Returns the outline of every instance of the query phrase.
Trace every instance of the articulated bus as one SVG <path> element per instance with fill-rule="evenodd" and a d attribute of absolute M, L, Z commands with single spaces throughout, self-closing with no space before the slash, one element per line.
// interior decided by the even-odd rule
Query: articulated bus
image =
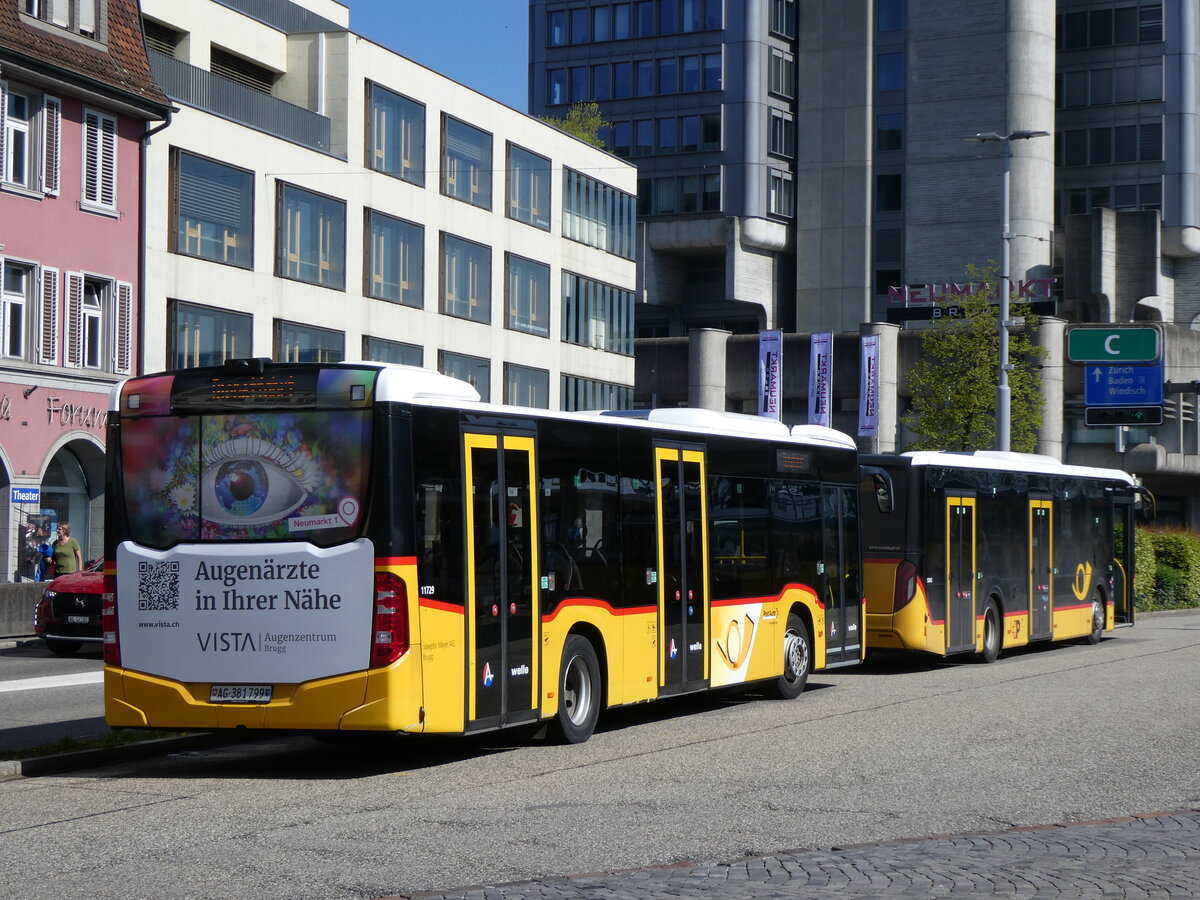
<path fill-rule="evenodd" d="M 783 698 L 800 694 L 811 670 L 858 663 L 863 655 L 857 456 L 853 440 L 831 429 L 785 425 L 754 417 L 681 409 L 612 414 L 552 412 L 482 403 L 472 386 L 425 369 L 369 363 L 321 365 L 238 359 L 222 366 L 136 377 L 114 389 L 108 428 L 107 571 L 112 592 L 104 614 L 106 718 L 113 727 L 361 732 L 470 733 L 524 724 L 551 727 L 564 742 L 586 741 L 601 709 L 727 686 L 751 685 Z"/>
<path fill-rule="evenodd" d="M 1123 471 L 1066 465 L 1046 456 L 983 451 L 964 453 L 923 451 L 894 456 L 862 456 L 860 489 L 867 641 L 869 648 L 910 650 L 942 655 L 972 653 L 990 663 L 1005 649 L 1040 641 L 1082 638 L 1094 644 L 1116 625 L 1134 624 L 1133 582 L 1134 522 L 1153 499 Z"/>

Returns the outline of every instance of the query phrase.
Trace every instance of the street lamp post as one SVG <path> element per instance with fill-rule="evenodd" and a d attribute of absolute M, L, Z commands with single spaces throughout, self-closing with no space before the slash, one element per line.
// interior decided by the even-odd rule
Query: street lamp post
<path fill-rule="evenodd" d="M 1010 246 L 1013 235 L 1010 231 L 1010 190 L 1011 142 L 1050 135 L 1047 131 L 1020 130 L 1004 135 L 997 132 L 978 133 L 963 139 L 968 141 L 997 142 L 1002 146 L 1003 169 L 1002 192 L 1002 249 L 999 291 L 1000 296 L 999 325 L 999 368 L 996 395 L 996 450 L 1008 452 L 1011 447 L 1011 391 L 1009 381 L 1011 366 L 1009 362 L 1010 294 Z"/>

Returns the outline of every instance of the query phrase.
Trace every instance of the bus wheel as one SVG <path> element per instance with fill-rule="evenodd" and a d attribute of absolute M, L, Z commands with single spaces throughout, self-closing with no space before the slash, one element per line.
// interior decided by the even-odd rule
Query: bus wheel
<path fill-rule="evenodd" d="M 797 614 L 791 613 L 788 617 L 783 649 L 784 665 L 784 674 L 770 684 L 769 693 L 780 699 L 793 699 L 803 692 L 812 668 L 812 640 L 808 627 Z"/>
<path fill-rule="evenodd" d="M 1086 638 L 1088 644 L 1097 644 L 1101 641 L 1105 623 L 1105 611 L 1104 606 L 1098 594 L 1094 594 L 1092 602 L 1092 627 L 1090 632 Z"/>
<path fill-rule="evenodd" d="M 979 656 L 980 661 L 987 663 L 995 662 L 1000 655 L 1001 641 L 1000 619 L 998 606 L 994 600 L 988 602 L 984 618 L 984 630 L 983 649 Z"/>
<path fill-rule="evenodd" d="M 561 742 L 573 744 L 587 741 L 594 731 L 599 715 L 601 695 L 601 681 L 600 668 L 595 651 L 590 641 L 578 635 L 570 635 L 564 647 L 559 680 L 559 705 L 555 723 L 556 736 Z"/>

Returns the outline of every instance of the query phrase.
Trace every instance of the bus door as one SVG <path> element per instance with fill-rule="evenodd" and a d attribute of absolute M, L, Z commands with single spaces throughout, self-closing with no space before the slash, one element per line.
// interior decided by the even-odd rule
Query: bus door
<path fill-rule="evenodd" d="M 975 648 L 975 499 L 971 497 L 946 497 L 946 652 L 969 650 Z"/>
<path fill-rule="evenodd" d="M 658 532 L 659 693 L 668 694 L 701 689 L 708 685 L 708 547 L 705 455 L 701 448 L 659 444 L 655 448 L 658 486 L 656 511 Z"/>
<path fill-rule="evenodd" d="M 530 487 L 536 484 L 534 438 L 528 435 L 468 433 L 464 434 L 465 483 L 468 487 L 466 508 L 468 612 L 467 620 L 468 674 L 467 711 L 468 729 L 497 727 L 538 718 L 539 611 L 538 606 L 537 514 L 536 495 Z"/>
<path fill-rule="evenodd" d="M 823 485 L 821 489 L 823 510 L 823 555 L 820 578 L 822 597 L 826 610 L 826 660 L 828 664 L 861 659 L 862 612 L 858 537 L 857 492 L 855 488 Z"/>
<path fill-rule="evenodd" d="M 1053 562 L 1053 502 L 1048 499 L 1030 499 L 1029 504 L 1029 555 L 1030 639 L 1050 638 L 1052 634 L 1052 608 Z"/>
<path fill-rule="evenodd" d="M 1113 526 L 1112 544 L 1113 550 L 1113 582 L 1114 620 L 1117 624 L 1134 624 L 1134 558 L 1135 512 L 1132 498 L 1119 497 L 1114 499 L 1112 520 Z"/>

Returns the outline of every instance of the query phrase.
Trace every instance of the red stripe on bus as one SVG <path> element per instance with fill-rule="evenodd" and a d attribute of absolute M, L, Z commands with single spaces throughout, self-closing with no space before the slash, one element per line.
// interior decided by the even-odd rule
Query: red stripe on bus
<path fill-rule="evenodd" d="M 747 604 L 777 602 L 781 600 L 784 593 L 790 590 L 799 590 L 810 595 L 820 608 L 826 608 L 813 589 L 799 583 L 788 583 L 778 595 L 740 598 L 730 598 L 712 601 L 710 607 L 717 607 L 734 606 Z"/>
<path fill-rule="evenodd" d="M 403 566 L 415 566 L 417 561 L 415 556 L 404 556 L 402 557 L 377 557 L 374 564 L 378 567 Z"/>
<path fill-rule="evenodd" d="M 1060 612 L 1084 609 L 1091 609 L 1091 603 L 1083 603 L 1075 605 L 1065 606 L 1054 604 L 1052 608 L 1052 612 Z"/>
<path fill-rule="evenodd" d="M 657 606 L 645 606 L 626 608 L 615 608 L 608 602 L 598 598 L 574 597 L 564 599 L 550 615 L 541 617 L 544 623 L 552 622 L 563 609 L 570 607 L 591 607 L 604 610 L 613 615 L 622 616 L 640 614 L 648 614 L 657 612 Z"/>
<path fill-rule="evenodd" d="M 460 614 L 464 614 L 465 610 L 462 606 L 429 598 L 422 598 L 418 601 L 420 606 L 429 609 Z"/>

